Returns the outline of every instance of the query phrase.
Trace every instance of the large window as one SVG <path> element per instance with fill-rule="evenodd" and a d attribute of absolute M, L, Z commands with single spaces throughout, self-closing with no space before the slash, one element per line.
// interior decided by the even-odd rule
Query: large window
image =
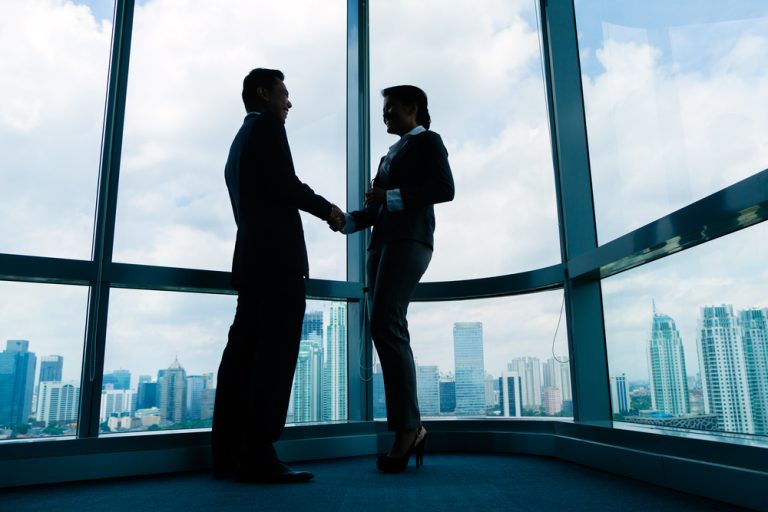
<path fill-rule="evenodd" d="M 344 1 L 292 0 L 275 4 L 242 0 L 196 4 L 193 9 L 185 3 L 150 0 L 137 4 L 135 9 L 114 252 L 116 261 L 183 267 L 229 270 L 234 246 L 235 225 L 223 173 L 229 147 L 246 114 L 240 97 L 244 75 L 257 66 L 283 70 L 293 106 L 286 125 L 298 177 L 341 208 L 345 199 L 346 48 L 345 35 L 346 10 Z M 313 277 L 345 279 L 345 238 L 332 233 L 320 219 L 303 215 Z M 312 13 L 311 17 L 296 13 Z"/>
<path fill-rule="evenodd" d="M 84 332 L 88 294 L 88 287 L 7 282 L 0 282 L 0 394 L 0 440 L 9 440 L 56 436 L 74 436 L 77 430 L 80 396 Z"/>
<path fill-rule="evenodd" d="M 9 253 L 86 259 L 90 258 L 101 140 L 112 27 L 111 1 L 94 13 L 85 3 L 39 0 L 8 0 L 0 8 L 0 156 L 0 253 Z"/>
<path fill-rule="evenodd" d="M 702 430 L 768 435 L 768 296 L 766 292 L 767 274 L 762 250 L 767 246 L 768 227 L 761 224 L 604 280 L 602 285 L 614 419 L 635 423 Z"/>
<path fill-rule="evenodd" d="M 563 296 L 562 291 L 552 291 L 517 297 L 438 303 L 411 303 L 408 316 L 412 347 L 416 363 L 419 407 L 423 416 L 489 417 L 570 417 L 573 413 L 565 319 L 560 317 Z M 381 367 L 375 362 L 373 375 L 374 417 L 386 417 L 386 405 Z"/>
<path fill-rule="evenodd" d="M 109 325 L 101 397 L 100 416 L 101 432 L 108 433 L 194 428 L 209 428 L 212 423 L 218 367 L 236 307 L 236 297 L 229 295 L 220 295 L 114 289 L 111 293 Z M 346 304 L 342 302 L 311 301 L 307 303 L 293 392 L 286 421 L 298 423 L 347 420 L 347 353 Z"/>
<path fill-rule="evenodd" d="M 608 241 L 768 167 L 768 123 L 764 114 L 768 108 L 768 5 L 764 2 L 670 2 L 662 0 L 623 2 L 588 0 L 576 3 L 581 64 L 598 234 L 601 242 Z"/>
<path fill-rule="evenodd" d="M 381 117 L 383 102 L 379 92 L 385 87 L 407 83 L 421 87 L 428 95 L 433 130 L 441 135 L 447 148 L 457 190 L 454 201 L 436 206 L 435 254 L 424 280 L 451 280 L 507 274 L 558 263 L 560 256 L 550 139 L 535 2 L 523 3 L 491 0 L 454 2 L 397 0 L 371 3 L 371 152 L 372 174 L 376 171 L 380 158 L 397 139 L 387 133 Z"/>

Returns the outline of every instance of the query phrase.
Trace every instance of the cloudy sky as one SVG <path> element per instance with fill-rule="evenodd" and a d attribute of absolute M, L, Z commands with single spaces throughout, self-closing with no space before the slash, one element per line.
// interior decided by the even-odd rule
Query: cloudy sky
<path fill-rule="evenodd" d="M 149 0 L 136 3 L 116 226 L 115 261 L 218 270 L 229 269 L 235 228 L 223 178 L 225 155 L 245 113 L 239 98 L 242 76 L 254 66 L 282 68 L 294 107 L 286 125 L 299 177 L 331 201 L 351 210 L 360 205 L 345 205 L 346 83 L 345 1 L 287 0 L 282 2 Z M 768 9 L 762 1 L 743 2 L 740 16 L 668 6 L 660 0 L 637 5 L 580 0 L 576 6 L 599 241 L 606 242 L 768 166 Z M 371 4 L 371 154 L 373 167 L 396 139 L 386 134 L 381 118 L 381 88 L 406 82 L 420 86 L 429 94 L 432 128 L 445 140 L 457 188 L 454 202 L 437 206 L 436 250 L 425 280 L 452 280 L 512 273 L 558 263 L 559 252 L 550 141 L 534 1 L 462 2 L 389 0 Z M 0 216 L 0 252 L 89 259 L 112 21 L 112 3 L 107 1 L 5 0 L 0 25 L 0 175 Z M 605 281 L 604 290 L 611 372 L 646 378 L 645 345 L 650 327 L 651 298 L 678 322 L 686 346 L 689 374 L 695 371 L 695 323 L 699 305 L 710 303 L 768 306 L 763 289 L 765 232 L 762 225 Z M 234 308 L 234 297 L 116 290 L 110 308 L 106 371 L 128 367 L 136 377 L 169 366 L 175 356 L 192 373 L 215 371 Z M 513 356 L 550 357 L 563 293 L 549 292 L 521 297 L 412 305 L 410 317 L 414 350 L 420 363 L 453 370 L 452 323 L 483 321 L 486 369 L 496 375 Z M 0 339 L 26 338 L 37 355 L 63 354 L 66 379 L 79 379 L 86 297 L 85 288 L 1 282 Z M 316 219 L 304 216 L 312 277 L 344 280 L 345 240 Z M 554 344 L 557 356 L 567 356 L 564 323 Z M 328 305 L 311 302 L 308 311 Z"/>

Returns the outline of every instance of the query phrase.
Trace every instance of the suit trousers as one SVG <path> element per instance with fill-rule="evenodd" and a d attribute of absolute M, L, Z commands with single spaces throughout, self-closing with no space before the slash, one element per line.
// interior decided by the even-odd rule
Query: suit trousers
<path fill-rule="evenodd" d="M 305 283 L 302 275 L 266 278 L 257 286 L 239 292 L 236 313 L 218 371 L 212 434 L 213 468 L 223 470 L 234 468 L 238 463 L 248 467 L 273 464 L 277 459 L 271 443 L 278 440 L 284 428 L 300 343 L 302 325 L 305 309 Z"/>
<path fill-rule="evenodd" d="M 410 239 L 385 243 L 381 250 L 369 253 L 367 269 L 371 307 L 370 325 L 372 338 L 381 362 L 385 390 L 388 430 L 404 430 L 420 427 L 421 421 L 417 396 L 416 370 L 410 343 L 410 338 L 406 316 L 409 303 L 417 284 L 429 265 L 433 251 L 426 245 Z"/>

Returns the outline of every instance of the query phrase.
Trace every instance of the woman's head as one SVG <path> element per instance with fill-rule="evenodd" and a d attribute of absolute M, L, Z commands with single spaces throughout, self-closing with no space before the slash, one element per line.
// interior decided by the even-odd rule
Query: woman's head
<path fill-rule="evenodd" d="M 387 124 L 388 132 L 403 135 L 419 124 L 426 129 L 430 128 L 431 121 L 428 109 L 427 97 L 424 91 L 417 87 L 410 85 L 400 85 L 383 89 L 381 94 L 384 99 L 384 110 L 383 115 L 385 124 Z"/>

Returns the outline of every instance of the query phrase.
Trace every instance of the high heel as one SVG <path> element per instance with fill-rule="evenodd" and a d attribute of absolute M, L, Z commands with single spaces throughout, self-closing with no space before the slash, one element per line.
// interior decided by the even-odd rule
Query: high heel
<path fill-rule="evenodd" d="M 378 469 L 386 473 L 396 473 L 403 472 L 407 467 L 411 454 L 415 455 L 416 468 L 423 466 L 424 448 L 428 433 L 424 431 L 424 435 L 420 439 L 419 434 L 423 431 L 423 426 L 417 433 L 412 444 L 404 455 L 399 457 L 393 457 L 385 454 L 378 457 L 377 464 Z"/>

